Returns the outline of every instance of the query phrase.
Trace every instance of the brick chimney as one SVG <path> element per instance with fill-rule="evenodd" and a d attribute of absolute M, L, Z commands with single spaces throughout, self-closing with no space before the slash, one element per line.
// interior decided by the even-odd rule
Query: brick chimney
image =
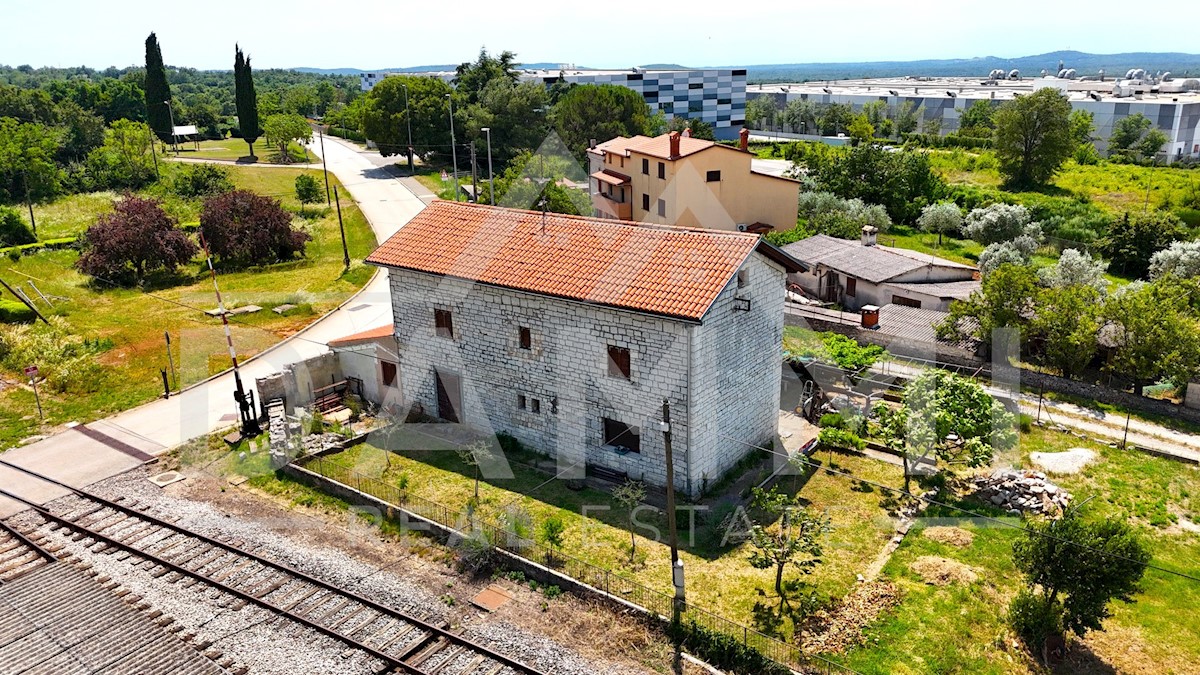
<path fill-rule="evenodd" d="M 682 132 L 682 136 L 686 138 L 690 138 L 692 134 L 690 129 L 689 128 L 685 128 Z"/>
<path fill-rule="evenodd" d="M 739 133 L 739 148 L 743 151 L 748 151 L 748 144 L 750 132 L 748 128 L 742 128 Z"/>
<path fill-rule="evenodd" d="M 674 130 L 669 133 L 669 157 L 673 159 L 680 155 L 680 134 Z"/>

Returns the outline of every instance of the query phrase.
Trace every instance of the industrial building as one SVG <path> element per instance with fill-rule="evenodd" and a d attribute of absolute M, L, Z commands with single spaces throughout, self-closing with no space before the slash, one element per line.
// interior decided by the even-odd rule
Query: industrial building
<path fill-rule="evenodd" d="M 713 126 L 716 138 L 720 140 L 734 140 L 745 123 L 746 69 L 678 69 L 668 70 L 633 68 L 626 70 L 595 70 L 564 68 L 559 70 L 518 70 L 520 81 L 542 82 L 548 86 L 559 81 L 578 84 L 612 84 L 627 87 L 643 95 L 652 112 L 661 110 L 667 118 L 698 119 Z M 454 71 L 404 73 L 368 72 L 360 75 L 360 88 L 367 92 L 387 75 L 406 75 L 418 77 L 436 77 L 449 82 L 456 76 Z"/>
<path fill-rule="evenodd" d="M 1126 78 L 1114 78 L 1103 74 L 1081 77 L 1072 69 L 1064 69 L 1055 76 L 1024 77 L 1018 72 L 995 71 L 981 78 L 919 77 L 868 79 L 792 84 L 755 85 L 747 89 L 748 101 L 763 96 L 772 96 L 781 111 L 789 101 L 806 100 L 818 105 L 849 104 L 857 111 L 865 104 L 882 100 L 892 112 L 908 104 L 921 113 L 920 130 L 937 127 L 942 135 L 957 132 L 962 114 L 976 101 L 985 100 L 995 105 L 1046 87 L 1056 88 L 1067 95 L 1073 108 L 1094 114 L 1096 146 L 1103 154 L 1107 149 L 1107 141 L 1116 123 L 1128 116 L 1141 113 L 1167 134 L 1169 140 L 1159 155 L 1160 160 L 1171 162 L 1187 159 L 1200 160 L 1200 79 L 1171 79 L 1169 73 L 1156 77 L 1139 70 L 1126 73 Z M 769 130 L 781 132 L 794 131 L 776 122 Z"/>

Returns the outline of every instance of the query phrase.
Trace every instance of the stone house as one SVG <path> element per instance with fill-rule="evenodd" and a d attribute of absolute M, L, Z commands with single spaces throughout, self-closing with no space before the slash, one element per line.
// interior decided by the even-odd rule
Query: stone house
<path fill-rule="evenodd" d="M 789 290 L 798 286 L 808 298 L 819 301 L 838 304 L 850 311 L 858 310 L 865 305 L 884 306 L 890 304 L 926 310 L 947 311 L 951 302 L 964 299 L 980 288 L 977 269 L 971 266 L 906 249 L 878 245 L 875 228 L 869 226 L 864 228 L 860 242 L 818 234 L 787 245 L 783 250 L 806 265 L 807 271 L 789 275 Z"/>
<path fill-rule="evenodd" d="M 696 497 L 753 448 L 775 440 L 780 391 L 780 366 L 785 276 L 805 267 L 753 234 L 657 226 L 435 200 L 366 259 L 389 270 L 401 391 L 406 406 L 486 432 L 508 433 L 529 447 L 558 457 L 561 477 L 582 477 L 585 470 L 612 478 L 624 476 L 665 485 L 665 441 L 661 423 L 664 400 L 669 405 L 676 488 Z"/>

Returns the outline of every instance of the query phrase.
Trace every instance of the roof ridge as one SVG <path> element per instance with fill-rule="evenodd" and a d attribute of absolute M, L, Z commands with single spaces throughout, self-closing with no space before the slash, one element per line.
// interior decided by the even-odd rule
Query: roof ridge
<path fill-rule="evenodd" d="M 757 234 L 747 232 L 720 230 L 656 223 L 648 223 L 619 219 L 600 218 L 575 214 L 567 214 L 547 211 L 546 215 L 552 218 L 573 220 L 602 225 L 619 225 L 644 230 L 656 230 L 674 232 L 699 234 L 707 236 L 726 236 L 736 239 L 760 238 Z M 513 207 L 446 200 L 439 198 L 430 203 L 451 205 L 456 204 L 461 207 L 466 207 L 489 211 L 502 212 L 517 212 L 541 215 L 544 211 L 533 209 L 524 209 Z"/>

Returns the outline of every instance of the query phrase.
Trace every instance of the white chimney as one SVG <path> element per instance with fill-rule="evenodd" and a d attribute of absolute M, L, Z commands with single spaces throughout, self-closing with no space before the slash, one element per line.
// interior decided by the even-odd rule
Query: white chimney
<path fill-rule="evenodd" d="M 868 247 L 875 246 L 877 242 L 877 228 L 873 226 L 867 225 L 862 228 L 861 242 L 863 247 Z"/>

